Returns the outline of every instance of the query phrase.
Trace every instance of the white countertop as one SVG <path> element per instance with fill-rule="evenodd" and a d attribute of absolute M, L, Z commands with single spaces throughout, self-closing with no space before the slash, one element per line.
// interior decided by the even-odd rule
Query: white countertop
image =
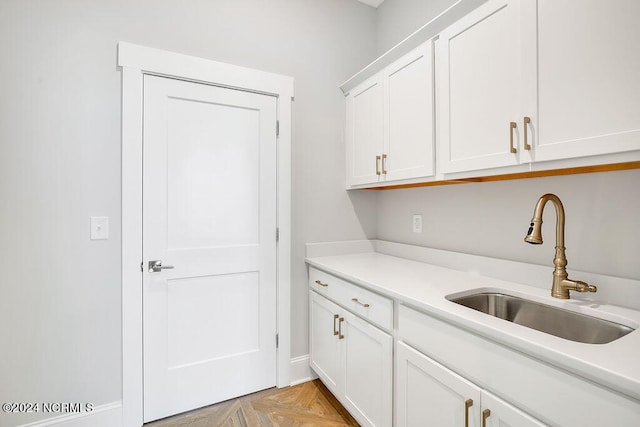
<path fill-rule="evenodd" d="M 446 300 L 447 295 L 459 293 L 466 294 L 482 291 L 500 291 L 555 306 L 602 318 L 636 328 L 640 327 L 640 311 L 608 304 L 575 299 L 563 300 L 550 297 L 550 289 L 544 289 L 429 264 L 374 252 L 327 256 L 313 256 L 306 259 L 309 265 L 390 297 L 451 323 L 543 361 L 571 372 L 634 398 L 640 401 L 640 329 L 607 344 L 584 344 L 557 337 L 481 313 Z"/>

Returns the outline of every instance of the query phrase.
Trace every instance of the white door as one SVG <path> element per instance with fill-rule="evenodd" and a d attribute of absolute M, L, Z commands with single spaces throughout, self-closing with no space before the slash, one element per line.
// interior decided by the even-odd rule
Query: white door
<path fill-rule="evenodd" d="M 537 18 L 537 26 L 527 33 L 523 50 L 531 59 L 532 66 L 525 68 L 527 107 L 526 112 L 531 115 L 531 129 L 534 140 L 534 156 L 537 161 L 615 153 L 640 149 L 640 85 L 637 80 L 640 73 L 639 25 L 640 2 L 632 0 L 586 1 L 576 2 L 564 0 L 529 2 L 524 3 L 526 15 Z"/>
<path fill-rule="evenodd" d="M 381 179 L 382 171 L 382 154 L 384 146 L 383 136 L 383 85 L 379 74 L 353 89 L 346 99 L 346 146 L 347 182 L 348 186 L 363 184 L 371 184 L 376 183 Z"/>
<path fill-rule="evenodd" d="M 421 177 L 434 176 L 434 171 L 433 74 L 432 42 L 427 42 L 389 66 L 384 70 L 385 106 L 384 122 L 385 146 L 384 153 L 388 155 L 384 163 L 386 174 L 384 179 L 388 181 Z"/>
<path fill-rule="evenodd" d="M 447 173 L 516 165 L 530 158 L 520 147 L 520 137 L 522 130 L 522 70 L 524 58 L 520 48 L 521 28 L 520 0 L 490 0 L 443 31 L 436 43 L 437 91 L 436 97 L 439 126 L 440 152 L 442 156 L 442 170 Z"/>
<path fill-rule="evenodd" d="M 310 292 L 310 334 L 309 338 L 310 356 L 310 365 L 323 381 L 326 386 L 334 393 L 338 394 L 342 391 L 339 388 L 341 368 L 340 363 L 340 345 L 338 329 L 341 309 L 336 305 L 325 298 L 314 292 Z"/>
<path fill-rule="evenodd" d="M 486 427 L 544 427 L 545 425 L 532 417 L 486 391 L 482 391 L 481 418 L 484 418 Z"/>
<path fill-rule="evenodd" d="M 344 320 L 338 329 L 342 332 L 342 344 L 343 386 L 346 407 L 363 427 L 383 427 L 392 425 L 392 401 L 393 341 L 392 337 L 365 321 L 348 312 L 342 312 Z"/>
<path fill-rule="evenodd" d="M 480 388 L 424 355 L 403 343 L 398 343 L 396 357 L 397 362 L 396 385 L 397 389 L 396 406 L 397 426 L 402 427 L 414 426 L 419 427 L 427 425 L 431 426 L 454 427 L 459 426 L 480 427 L 480 421 L 479 411 L 481 396 Z"/>
<path fill-rule="evenodd" d="M 144 421 L 149 421 L 274 386 L 276 381 L 276 99 L 269 96 L 159 77 L 144 76 L 143 249 Z M 160 260 L 165 268 L 156 272 L 149 272 L 149 261 Z"/>

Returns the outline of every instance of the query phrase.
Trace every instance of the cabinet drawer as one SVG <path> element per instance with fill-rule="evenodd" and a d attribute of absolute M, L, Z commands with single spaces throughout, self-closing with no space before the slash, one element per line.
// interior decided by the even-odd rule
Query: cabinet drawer
<path fill-rule="evenodd" d="M 310 288 L 322 295 L 330 299 L 354 313 L 387 330 L 391 330 L 393 326 L 393 301 L 387 298 L 334 276 L 311 267 L 309 269 L 309 280 Z"/>

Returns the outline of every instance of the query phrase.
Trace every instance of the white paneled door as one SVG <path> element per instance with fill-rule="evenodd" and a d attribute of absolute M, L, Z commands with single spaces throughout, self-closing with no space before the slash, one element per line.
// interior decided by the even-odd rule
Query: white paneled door
<path fill-rule="evenodd" d="M 143 276 L 144 418 L 146 422 L 274 386 L 276 379 L 276 97 L 154 76 L 144 76 L 143 193 Z M 160 261 L 161 265 L 153 272 L 150 266 L 151 261 Z"/>

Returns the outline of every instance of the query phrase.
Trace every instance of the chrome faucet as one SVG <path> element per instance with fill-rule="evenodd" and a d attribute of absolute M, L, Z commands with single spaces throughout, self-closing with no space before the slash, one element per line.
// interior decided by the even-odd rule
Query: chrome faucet
<path fill-rule="evenodd" d="M 556 224 L 556 241 L 553 278 L 551 293 L 553 297 L 564 299 L 570 299 L 570 290 L 581 292 L 597 292 L 597 287 L 581 281 L 570 280 L 566 271 L 567 262 L 565 253 L 564 238 L 565 215 L 562 203 L 556 195 L 552 194 L 546 194 L 541 196 L 536 205 L 530 227 L 524 240 L 525 242 L 533 244 L 542 244 L 542 215 L 546 203 L 550 201 L 554 204 L 557 219 Z"/>

